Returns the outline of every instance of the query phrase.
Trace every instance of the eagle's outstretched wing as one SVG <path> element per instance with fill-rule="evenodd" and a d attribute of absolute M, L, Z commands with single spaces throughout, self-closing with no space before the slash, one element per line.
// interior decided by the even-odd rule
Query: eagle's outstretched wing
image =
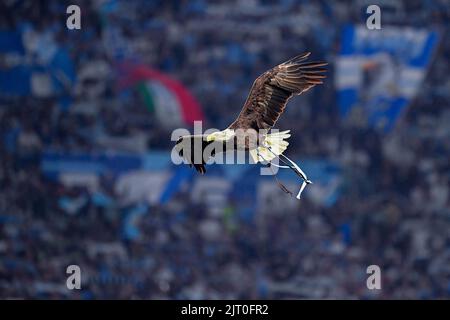
<path fill-rule="evenodd" d="M 325 62 L 304 62 L 310 54 L 309 52 L 293 58 L 267 71 L 257 78 L 253 85 L 242 110 L 238 117 L 229 127 L 231 129 L 252 129 L 257 130 L 264 129 L 268 130 L 274 125 L 283 111 L 289 99 L 294 95 L 298 95 L 304 92 L 318 84 L 322 84 L 322 79 L 326 76 L 323 74 L 327 69 L 319 68 L 328 64 Z"/>
<path fill-rule="evenodd" d="M 202 174 L 206 173 L 205 165 L 210 158 L 215 156 L 219 152 L 224 152 L 223 145 L 223 141 L 207 141 L 206 135 L 187 135 L 179 138 L 175 145 L 175 151 L 178 152 L 178 155 L 183 158 L 185 163 L 189 165 L 190 167 L 194 166 L 197 171 Z M 205 152 L 205 149 L 209 146 L 208 153 Z"/>

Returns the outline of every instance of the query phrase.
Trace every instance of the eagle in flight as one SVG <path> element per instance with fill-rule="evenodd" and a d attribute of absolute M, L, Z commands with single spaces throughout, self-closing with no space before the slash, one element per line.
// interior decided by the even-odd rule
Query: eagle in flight
<path fill-rule="evenodd" d="M 205 164 L 210 157 L 214 157 L 218 150 L 239 150 L 248 152 L 253 163 L 265 163 L 274 164 L 270 162 L 276 157 L 293 170 L 305 181 L 298 195 L 298 199 L 306 183 L 311 183 L 301 169 L 282 153 L 287 149 L 288 143 L 286 139 L 290 137 L 290 130 L 272 133 L 270 131 L 284 110 L 289 99 L 295 95 L 299 95 L 317 85 L 323 83 L 326 62 L 308 62 L 309 52 L 297 56 L 265 72 L 255 80 L 244 105 L 237 119 L 227 129 L 209 134 L 195 135 L 188 135 L 180 137 L 176 143 L 175 149 L 178 153 L 190 166 L 194 166 L 196 170 L 202 174 L 206 172 Z M 212 151 L 206 157 L 204 152 L 207 148 Z M 286 192 L 291 193 L 284 186 L 279 183 L 280 187 Z M 277 166 L 283 168 L 287 166 Z"/>

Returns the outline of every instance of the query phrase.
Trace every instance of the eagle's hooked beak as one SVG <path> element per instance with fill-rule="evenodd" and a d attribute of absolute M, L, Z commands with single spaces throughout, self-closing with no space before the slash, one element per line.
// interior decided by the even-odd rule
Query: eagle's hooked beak
<path fill-rule="evenodd" d="M 225 137 L 225 135 L 223 131 L 217 131 L 212 133 L 208 135 L 207 134 L 206 141 L 209 142 L 215 141 L 217 140 L 219 141 L 224 139 Z"/>
<path fill-rule="evenodd" d="M 209 142 L 214 141 L 215 139 L 214 133 L 211 134 L 210 134 L 206 137 L 206 141 Z"/>

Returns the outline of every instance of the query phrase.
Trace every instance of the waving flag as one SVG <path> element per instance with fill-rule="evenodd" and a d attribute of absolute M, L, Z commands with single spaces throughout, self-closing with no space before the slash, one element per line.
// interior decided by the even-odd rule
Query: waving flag
<path fill-rule="evenodd" d="M 336 85 L 338 92 L 339 105 L 342 116 L 346 117 L 356 111 L 362 113 L 366 118 L 369 125 L 385 131 L 391 130 L 409 103 L 418 92 L 438 43 L 439 38 L 437 32 L 409 27 L 396 27 L 392 26 L 378 30 L 370 30 L 363 26 L 348 26 L 343 29 L 341 51 L 336 63 Z"/>
<path fill-rule="evenodd" d="M 150 112 L 154 113 L 160 122 L 168 126 L 181 126 L 186 124 L 190 125 L 195 121 L 202 121 L 204 117 L 199 103 L 189 91 L 181 83 L 158 71 L 142 65 L 124 65 L 119 68 L 123 75 L 119 82 L 119 88 L 123 89 L 130 88 L 135 88 L 140 93 L 143 102 Z"/>

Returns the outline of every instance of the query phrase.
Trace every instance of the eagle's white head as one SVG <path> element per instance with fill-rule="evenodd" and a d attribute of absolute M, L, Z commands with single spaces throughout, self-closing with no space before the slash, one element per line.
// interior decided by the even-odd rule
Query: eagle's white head
<path fill-rule="evenodd" d="M 222 131 L 217 131 L 207 135 L 206 139 L 208 142 L 217 141 L 227 141 L 233 137 L 234 137 L 235 133 L 234 130 L 230 129 L 226 129 Z"/>

